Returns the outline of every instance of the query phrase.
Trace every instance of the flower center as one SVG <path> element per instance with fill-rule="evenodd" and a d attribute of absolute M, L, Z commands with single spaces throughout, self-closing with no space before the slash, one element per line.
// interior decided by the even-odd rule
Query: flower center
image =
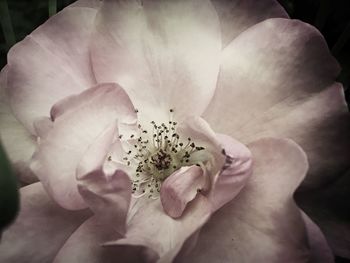
<path fill-rule="evenodd" d="M 205 148 L 197 145 L 190 137 L 183 139 L 177 132 L 177 122 L 173 121 L 173 115 L 174 109 L 169 109 L 170 115 L 167 125 L 164 123 L 158 124 L 154 121 L 150 121 L 152 132 L 144 128 L 139 123 L 137 134 L 131 134 L 127 141 L 129 148 L 123 160 L 127 166 L 135 167 L 135 173 L 131 175 L 132 181 L 132 192 L 135 197 L 140 197 L 147 194 L 149 198 L 158 199 L 161 185 L 164 180 L 174 172 L 184 166 L 199 165 L 198 160 L 192 158 L 194 153 L 204 150 Z M 118 137 L 122 138 L 123 134 Z"/>

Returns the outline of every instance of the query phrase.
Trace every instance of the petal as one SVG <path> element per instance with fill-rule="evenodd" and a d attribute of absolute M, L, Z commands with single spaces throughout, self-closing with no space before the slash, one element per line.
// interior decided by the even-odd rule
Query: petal
<path fill-rule="evenodd" d="M 131 1 L 105 1 L 97 16 L 97 28 L 92 41 L 92 49 L 91 53 L 94 72 L 98 82 L 116 82 L 123 86 L 135 105 L 146 120 L 168 120 L 166 114 L 171 108 L 175 108 L 176 119 L 180 122 L 181 116 L 189 114 L 201 114 L 209 102 L 214 91 L 219 66 L 218 61 L 221 47 L 219 22 L 215 9 L 208 0 L 154 1 L 145 0 L 141 2 L 133 0 Z M 195 104 L 193 98 L 197 98 Z"/>
<path fill-rule="evenodd" d="M 160 192 L 160 196 L 162 205 L 165 212 L 170 216 L 174 218 L 180 217 L 184 211 L 188 203 L 194 199 L 198 195 L 196 194 L 207 185 L 207 179 L 204 174 L 203 170 L 199 167 L 194 165 L 195 166 L 182 167 L 167 178 L 162 184 Z"/>
<path fill-rule="evenodd" d="M 131 247 L 114 247 L 102 246 L 103 243 L 114 238 L 118 237 L 118 234 L 99 222 L 96 218 L 92 217 L 82 224 L 79 229 L 74 232 L 61 249 L 53 262 L 56 263 L 77 262 L 100 263 L 111 263 L 116 261 L 126 263 L 145 262 L 144 260 L 147 255 L 152 256 L 152 254 L 144 248 L 139 246 Z"/>
<path fill-rule="evenodd" d="M 250 176 L 252 172 L 252 156 L 250 150 L 244 145 L 230 137 L 226 135 L 218 134 L 217 138 L 220 143 L 225 155 L 225 162 L 219 173 L 213 178 L 212 187 L 210 194 L 209 199 L 212 204 L 215 211 L 221 207 L 228 202 L 235 198 L 245 185 Z"/>
<path fill-rule="evenodd" d="M 131 182 L 127 174 L 119 170 L 107 177 L 102 170 L 97 170 L 85 175 L 79 181 L 78 189 L 85 201 L 100 220 L 108 224 L 113 227 L 115 231 L 123 235 L 125 234 L 126 220 L 131 197 Z"/>
<path fill-rule="evenodd" d="M 254 162 L 253 173 L 241 193 L 232 201 L 218 211 L 202 229 L 195 250 L 188 256 L 192 262 L 306 262 L 309 255 L 307 237 L 304 224 L 299 210 L 293 201 L 293 193 L 304 177 L 308 166 L 305 153 L 294 142 L 284 139 L 261 139 L 248 146 L 253 155 Z"/>
<path fill-rule="evenodd" d="M 288 18 L 288 14 L 286 12 L 277 1 L 273 0 L 256 1 L 254 0 L 246 0 L 242 1 L 238 0 L 211 0 L 218 13 L 221 27 L 222 44 L 224 48 L 235 38 L 241 33 L 250 27 L 266 19 L 270 18 L 279 17 Z"/>
<path fill-rule="evenodd" d="M 80 102 L 76 103 L 64 103 L 66 112 L 55 119 L 54 126 L 45 139 L 41 141 L 39 148 L 33 157 L 31 168 L 40 179 L 52 197 L 62 206 L 68 209 L 79 209 L 87 206 L 78 192 L 75 175 L 78 164 L 90 145 L 113 123 L 118 120 L 118 123 L 129 123 L 136 120 L 136 114 L 130 100 L 122 89 L 115 84 L 101 84 L 73 97 Z"/>
<path fill-rule="evenodd" d="M 141 199 L 133 200 L 129 214 L 128 228 L 127 230 L 126 237 L 115 241 L 106 243 L 106 245 L 111 246 L 129 245 L 134 246 L 144 246 L 151 249 L 158 254 L 160 261 L 158 262 L 172 262 L 173 259 L 180 250 L 186 240 L 202 226 L 208 219 L 211 213 L 211 209 L 209 203 L 205 197 L 200 194 L 189 204 L 181 218 L 175 220 L 164 213 L 160 200 Z"/>
<path fill-rule="evenodd" d="M 10 107 L 8 104 L 8 99 L 4 91 L 7 84 L 7 80 L 8 66 L 5 66 L 0 73 L 0 139 L 13 166 L 17 176 L 19 178 L 20 182 L 26 184 L 38 181 L 37 177 L 31 172 L 28 166 L 30 159 L 36 148 L 35 142 L 36 143 L 35 139 L 14 116 Z"/>
<path fill-rule="evenodd" d="M 26 262 L 30 263 L 43 262 L 51 262 L 60 248 L 71 234 L 84 220 L 90 216 L 90 212 L 85 210 L 83 211 L 71 212 L 63 209 L 51 200 L 45 191 L 41 183 L 35 183 L 21 189 L 21 209 L 17 218 L 13 225 L 8 228 L 3 234 L 0 247 L 0 262 Z"/>
<path fill-rule="evenodd" d="M 177 131 L 181 136 L 194 138 L 196 144 L 204 146 L 205 150 L 197 153 L 205 156 L 201 158 L 208 160 L 205 166 L 209 167 L 208 171 L 211 183 L 211 188 L 208 197 L 212 205 L 213 211 L 215 211 L 225 204 L 233 199 L 241 190 L 244 186 L 251 173 L 252 163 L 252 159 L 250 151 L 246 146 L 234 139 L 224 134 L 215 134 L 206 121 L 199 117 L 189 117 L 183 122 L 179 124 Z"/>
<path fill-rule="evenodd" d="M 250 142 L 258 138 L 267 136 L 292 138 L 304 148 L 310 158 L 310 172 L 304 184 L 314 187 L 329 181 L 336 172 L 334 168 L 344 169 L 345 164 L 350 162 L 349 155 L 342 156 L 339 161 L 335 161 L 333 156 L 344 152 L 345 146 L 350 146 L 350 142 L 346 134 L 349 130 L 347 117 L 342 116 L 346 110 L 345 101 L 341 89 L 334 81 L 339 71 L 339 66 L 331 55 L 323 38 L 316 29 L 300 21 L 283 19 L 269 19 L 247 30 L 234 40 L 223 52 L 221 71 L 215 96 L 207 110 L 204 117 L 216 131 L 227 134 L 245 143 Z M 337 136 L 342 140 L 342 144 L 332 145 Z M 221 119 L 231 120 L 226 122 Z M 344 124 L 339 124 L 342 119 Z"/>
<path fill-rule="evenodd" d="M 25 126 L 29 130 L 34 134 L 33 122 L 37 117 L 48 116 L 51 106 L 59 100 L 69 95 L 80 92 L 85 89 L 94 85 L 95 81 L 91 68 L 88 50 L 89 40 L 94 20 L 97 10 L 94 8 L 75 6 L 77 7 L 68 7 L 54 16 L 11 49 L 8 55 L 8 86 L 6 91 L 9 96 L 10 102 L 15 115 Z"/>

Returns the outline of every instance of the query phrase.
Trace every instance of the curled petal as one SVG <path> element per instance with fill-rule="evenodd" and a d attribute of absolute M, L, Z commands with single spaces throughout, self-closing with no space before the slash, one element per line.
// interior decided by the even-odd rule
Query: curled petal
<path fill-rule="evenodd" d="M 77 190 L 76 175 L 76 170 L 80 161 L 90 145 L 97 140 L 110 125 L 118 120 L 118 123 L 131 122 L 137 117 L 133 105 L 123 90 L 115 84 L 101 84 L 78 95 L 72 96 L 72 103 L 67 99 L 62 103 L 58 103 L 57 109 L 65 104 L 64 113 L 55 119 L 53 127 L 44 140 L 42 140 L 37 151 L 34 155 L 31 165 L 32 170 L 36 173 L 43 183 L 45 187 L 55 200 L 62 206 L 68 209 L 78 209 L 87 206 Z M 103 158 L 104 154 L 100 154 L 97 158 Z"/>
<path fill-rule="evenodd" d="M 168 177 L 162 184 L 160 192 L 160 196 L 163 208 L 166 213 L 173 218 L 177 218 L 181 216 L 185 209 L 188 203 L 194 199 L 198 193 L 206 187 L 208 178 L 206 178 L 203 171 L 201 167 L 197 166 L 191 166 L 187 167 L 183 167 L 178 170 Z"/>
<path fill-rule="evenodd" d="M 251 153 L 249 149 L 244 145 L 230 137 L 226 135 L 218 134 L 217 137 L 222 147 L 225 158 L 225 162 L 219 173 L 217 173 L 213 179 L 212 185 L 212 189 L 209 198 L 213 206 L 214 210 L 218 209 L 228 202 L 235 198 L 245 185 L 250 176 L 252 172 L 252 166 L 253 162 Z"/>

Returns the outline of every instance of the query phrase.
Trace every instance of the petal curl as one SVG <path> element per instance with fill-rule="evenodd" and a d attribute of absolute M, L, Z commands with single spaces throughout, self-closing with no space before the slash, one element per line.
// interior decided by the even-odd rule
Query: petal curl
<path fill-rule="evenodd" d="M 79 6 L 71 7 L 69 6 L 51 18 L 22 41 L 18 43 L 9 51 L 8 58 L 8 85 L 6 89 L 10 102 L 12 108 L 16 117 L 21 121 L 28 130 L 34 133 L 33 123 L 37 117 L 48 116 L 51 106 L 59 100 L 69 95 L 80 92 L 96 83 L 91 67 L 88 49 L 90 36 L 97 9 L 84 6 Z"/>
<path fill-rule="evenodd" d="M 349 155 L 344 154 L 344 149 L 350 146 L 350 141 L 347 135 L 350 129 L 346 115 L 346 107 L 343 92 L 340 86 L 334 83 L 336 77 L 339 72 L 339 66 L 330 53 L 323 37 L 315 28 L 299 21 L 275 18 L 266 20 L 252 27 L 241 34 L 223 51 L 222 65 L 217 88 L 214 98 L 204 115 L 205 119 L 220 132 L 230 135 L 242 142 L 247 143 L 261 137 L 288 137 L 294 140 L 304 148 L 310 159 L 310 171 L 302 186 L 315 187 L 330 181 L 337 171 L 344 170 L 349 162 Z M 338 144 L 333 143 L 336 138 L 340 138 L 342 142 Z M 223 118 L 231 120 L 227 122 L 219 121 Z M 339 161 L 333 155 L 340 155 Z"/>
<path fill-rule="evenodd" d="M 66 100 L 58 105 L 65 105 L 65 112 L 55 119 L 53 128 L 42 142 L 33 157 L 31 168 L 40 179 L 52 197 L 62 206 L 68 209 L 79 209 L 87 206 L 78 192 L 75 175 L 78 164 L 90 145 L 113 123 L 131 123 L 136 120 L 136 114 L 133 105 L 123 90 L 115 84 L 101 84 L 78 95 L 71 97 L 72 103 Z"/>
<path fill-rule="evenodd" d="M 200 167 L 196 166 L 189 166 L 187 167 L 182 167 L 167 178 L 162 184 L 160 192 L 160 198 L 165 212 L 170 216 L 174 218 L 180 217 L 185 209 L 188 203 L 194 199 L 199 191 L 201 191 L 207 184 L 208 178 L 206 178 L 203 171 Z"/>
<path fill-rule="evenodd" d="M 92 42 L 92 62 L 95 75 L 99 82 L 116 82 L 123 86 L 135 105 L 147 120 L 156 120 L 167 121 L 167 116 L 163 113 L 168 113 L 169 109 L 175 108 L 175 117 L 179 122 L 184 114 L 201 114 L 212 97 L 214 90 L 219 67 L 219 55 L 221 48 L 219 21 L 215 9 L 209 0 L 151 1 L 121 1 L 105 1 L 97 16 L 97 27 Z M 154 108 L 160 109 L 155 113 Z M 192 99 L 196 97 L 196 104 Z"/>
<path fill-rule="evenodd" d="M 271 18 L 279 17 L 284 18 L 288 18 L 288 14 L 286 12 L 278 2 L 274 0 L 266 0 L 262 1 L 248 0 L 240 1 L 242 0 L 211 0 L 216 9 L 219 17 L 221 28 L 222 45 L 224 49 L 234 38 L 235 38 L 241 33 L 250 27 L 266 19 Z"/>
<path fill-rule="evenodd" d="M 306 262 L 309 257 L 308 241 L 304 224 L 299 210 L 293 201 L 293 193 L 304 177 L 308 167 L 306 156 L 302 149 L 293 142 L 285 139 L 261 139 L 248 145 L 253 155 L 254 161 L 253 173 L 245 187 L 236 198 L 218 211 L 202 229 L 195 250 L 186 258 L 191 258 L 191 262 Z"/>
<path fill-rule="evenodd" d="M 18 216 L 14 223 L 3 233 L 0 248 L 0 261 L 9 263 L 24 262 L 32 263 L 43 262 L 51 262 L 68 237 L 92 214 L 88 210 L 71 212 L 63 209 L 50 199 L 40 182 L 26 186 L 20 190 L 21 198 L 21 208 Z"/>

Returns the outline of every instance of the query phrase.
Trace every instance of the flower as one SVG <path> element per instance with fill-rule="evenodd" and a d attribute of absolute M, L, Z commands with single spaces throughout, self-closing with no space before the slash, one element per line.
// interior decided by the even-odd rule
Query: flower
<path fill-rule="evenodd" d="M 266 0 L 252 6 L 252 1 L 102 1 L 83 0 L 75 3 L 53 17 L 10 50 L 7 65 L 1 73 L 2 108 L 1 135 L 9 155 L 22 180 L 33 183 L 22 188 L 21 212 L 16 222 L 3 234 L 0 259 L 11 262 L 136 262 L 142 261 L 225 262 L 281 262 L 318 261 L 332 262 L 332 255 L 320 230 L 294 203 L 293 194 L 297 187 L 312 189 L 325 184 L 334 178 L 335 172 L 346 169 L 349 159 L 346 155 L 335 158 L 349 143 L 347 138 L 342 145 L 332 143 L 347 131 L 338 129 L 337 120 L 348 117 L 341 85 L 334 82 L 339 70 L 319 32 L 307 24 L 289 19 L 283 9 L 274 1 Z"/>

